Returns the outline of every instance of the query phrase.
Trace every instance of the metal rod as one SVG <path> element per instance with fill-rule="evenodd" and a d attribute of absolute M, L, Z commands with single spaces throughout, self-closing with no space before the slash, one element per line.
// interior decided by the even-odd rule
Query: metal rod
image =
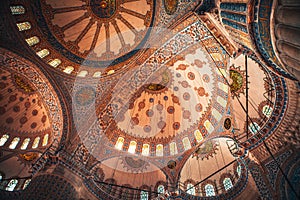
<path fill-rule="evenodd" d="M 248 140 L 249 134 L 249 118 L 248 120 L 249 112 L 249 105 L 248 107 L 249 102 L 248 89 L 248 70 L 247 55 L 245 55 L 245 62 L 246 78 L 246 135 Z"/>
<path fill-rule="evenodd" d="M 291 189 L 294 193 L 297 198 L 300 199 L 300 197 L 297 193 L 294 187 L 293 186 L 285 173 L 278 162 L 273 154 L 265 141 L 264 139 L 263 142 L 263 143 L 266 149 L 272 158 L 275 162 L 278 169 L 279 169 L 283 176 L 286 181 Z M 257 127 L 258 126 L 253 126 L 255 130 L 256 133 L 260 132 L 259 131 Z M 251 117 L 249 115 L 249 119 L 252 124 L 253 122 L 253 121 Z"/>
<path fill-rule="evenodd" d="M 107 183 L 106 182 L 94 180 L 96 183 L 104 184 L 106 185 L 115 186 L 117 187 L 129 189 L 138 191 L 142 191 L 150 193 L 160 194 L 162 194 L 154 191 L 150 191 L 136 188 L 134 188 L 126 186 L 119 185 Z"/>
<path fill-rule="evenodd" d="M 300 198 L 293 186 L 289 180 L 287 176 L 282 169 L 274 156 L 267 145 L 263 139 L 263 143 L 267 150 L 270 155 L 275 162 L 278 168 L 281 172 L 283 175 L 289 186 L 292 190 L 298 199 L 300 199 Z M 253 121 L 249 115 L 246 109 L 240 100 L 238 96 L 234 93 L 233 93 L 234 95 L 237 99 L 240 105 L 246 114 L 248 121 L 249 119 L 252 124 L 253 122 Z M 224 75 L 221 71 L 216 63 L 215 64 L 225 81 L 228 86 L 230 86 L 229 82 L 228 81 Z M 208 50 L 202 40 L 200 38 L 200 42 L 202 43 L 208 53 Z M 257 132 L 259 131 L 256 126 L 253 126 Z M 199 21 L 201 21 L 201 20 L 197 14 L 197 13 L 194 14 L 198 17 Z M 213 58 L 211 59 L 215 62 Z M 247 76 L 246 75 L 246 80 L 247 80 Z M 248 132 L 247 130 L 247 134 L 248 136 Z M 247 75 L 249 74 L 245 74 Z"/>
<path fill-rule="evenodd" d="M 279 169 L 287 182 L 289 186 L 297 198 L 298 199 L 300 199 L 300 197 L 297 193 L 295 189 L 285 173 L 284 172 L 282 168 L 281 168 L 279 163 L 278 162 L 269 148 L 265 141 L 263 141 L 263 143 L 269 153 Z"/>
<path fill-rule="evenodd" d="M 208 176 L 204 179 L 197 183 L 192 187 L 191 187 L 188 189 L 184 191 L 186 192 L 192 188 L 193 188 L 205 181 L 210 178 L 214 175 L 221 171 L 222 170 L 226 168 L 235 162 L 237 161 L 235 160 L 232 161 L 226 165 L 221 168 L 210 175 Z"/>

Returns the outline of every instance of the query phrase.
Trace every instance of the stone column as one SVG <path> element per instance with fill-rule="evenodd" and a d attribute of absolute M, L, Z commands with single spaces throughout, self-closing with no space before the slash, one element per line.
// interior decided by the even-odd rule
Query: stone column
<path fill-rule="evenodd" d="M 300 7 L 295 7 L 297 8 L 291 7 L 279 6 L 276 12 L 276 20 L 280 23 L 294 27 L 300 27 Z"/>
<path fill-rule="evenodd" d="M 300 29 L 286 25 L 282 24 L 277 24 L 275 28 L 275 33 L 278 38 L 279 39 L 283 40 L 287 42 L 295 45 L 300 46 L 300 36 L 299 38 L 300 33 Z"/>
<path fill-rule="evenodd" d="M 276 20 L 275 21 L 276 49 L 277 48 L 279 58 L 285 66 L 285 68 L 288 72 L 292 74 L 300 81 L 300 0 L 279 0 L 276 8 L 275 15 Z"/>

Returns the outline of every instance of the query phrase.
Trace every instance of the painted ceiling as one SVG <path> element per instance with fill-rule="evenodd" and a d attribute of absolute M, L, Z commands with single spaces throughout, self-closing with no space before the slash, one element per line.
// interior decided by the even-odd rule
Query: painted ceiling
<path fill-rule="evenodd" d="M 78 127 L 81 131 L 79 135 L 86 144 L 94 143 L 93 148 L 89 150 L 98 157 L 104 154 L 101 141 L 96 145 L 94 139 L 99 137 L 99 140 L 108 141 L 107 148 L 114 150 L 111 146 L 115 146 L 119 136 L 125 140 L 123 149 L 126 153 L 130 141 L 134 141 L 138 144 L 135 150 L 137 154 L 142 153 L 143 144 L 150 144 L 150 156 L 156 156 L 157 144 L 164 145 L 163 155 L 172 155 L 184 152 L 188 145 L 188 149 L 198 144 L 202 139 L 221 128 L 228 108 L 227 102 L 229 89 L 225 82 L 226 72 L 229 60 L 226 53 L 209 32 L 201 23 L 193 21 L 197 18 L 191 18 L 187 27 L 181 25 L 181 31 L 171 37 L 159 48 L 148 56 L 139 67 L 131 70 L 124 74 L 115 85 L 109 96 L 109 103 L 102 106 L 96 104 L 103 101 L 107 96 L 103 95 L 96 97 L 97 87 L 79 82 L 76 89 L 73 93 L 75 117 L 87 115 L 81 111 L 93 108 L 95 112 L 91 112 L 96 118 L 92 124 L 90 119 L 88 125 L 80 123 L 82 116 L 78 122 L 87 128 Z M 175 143 L 175 153 L 169 151 L 167 147 L 171 143 Z M 93 138 L 85 137 L 90 134 L 97 134 Z M 216 68 L 215 64 L 220 65 L 220 69 Z"/>
<path fill-rule="evenodd" d="M 6 130 L 15 131 L 19 132 L 19 134 L 35 134 L 39 132 L 47 132 L 51 131 L 50 123 L 46 108 L 41 100 L 37 90 L 31 83 L 28 79 L 24 78 L 21 74 L 13 73 L 3 69 L 0 71 L 1 77 L 1 102 L 0 107 L 1 113 L 1 121 L 6 122 L 1 124 L 2 125 L 1 129 L 2 131 Z"/>
<path fill-rule="evenodd" d="M 78 77 L 68 91 L 72 97 L 73 116 L 78 134 L 88 151 L 100 160 L 104 160 L 111 155 L 115 156 L 121 152 L 116 149 L 120 137 L 122 141 L 122 146 L 118 147 L 123 153 L 128 154 L 131 142 L 135 143 L 134 153 L 140 156 L 147 147 L 149 157 L 166 156 L 177 156 L 205 141 L 205 137 L 214 137 L 225 133 L 230 134 L 234 125 L 245 131 L 243 109 L 237 109 L 236 94 L 244 98 L 245 84 L 245 73 L 240 60 L 231 60 L 223 46 L 208 28 L 209 24 L 207 20 L 204 22 L 195 15 L 188 16 L 179 23 L 174 21 L 189 12 L 189 6 L 197 4 L 197 1 L 192 1 L 188 4 L 178 1 L 165 1 L 161 2 L 141 0 L 142 1 L 67 1 L 44 0 L 40 2 L 35 2 L 25 8 L 29 10 L 23 15 L 17 16 L 18 21 L 30 21 L 31 27 L 20 33 L 26 38 L 37 35 L 41 41 L 33 45 L 26 40 L 32 50 L 45 62 L 55 69 Z M 251 89 L 253 103 L 257 106 L 266 101 L 264 94 L 267 89 L 258 92 Z M 262 69 L 259 76 L 255 76 L 254 82 L 261 81 L 267 77 Z M 48 54 L 40 54 L 40 49 L 47 49 Z M 265 115 L 253 115 L 260 122 L 259 118 Z M 166 159 L 162 165 L 168 164 Z M 251 66 L 258 65 L 253 62 Z M 251 68 L 255 71 L 258 67 Z M 81 77 L 90 77 L 85 79 Z"/>
<path fill-rule="evenodd" d="M 146 182 L 164 181 L 168 178 L 186 184 L 193 178 L 197 182 L 208 176 L 235 159 L 228 148 L 226 137 L 245 133 L 249 129 L 250 140 L 243 139 L 244 145 L 252 148 L 277 127 L 269 121 L 280 121 L 282 116 L 276 114 L 285 112 L 286 92 L 284 80 L 276 77 L 259 63 L 249 59 L 249 114 L 253 120 L 247 128 L 245 110 L 239 105 L 246 102 L 246 77 L 245 60 L 244 56 L 230 57 L 225 45 L 221 43 L 214 28 L 209 27 L 208 22 L 189 12 L 199 1 L 192 1 L 110 0 L 83 0 L 69 1 L 44 0 L 40 1 L 23 2 L 27 13 L 15 17 L 18 31 L 40 63 L 42 61 L 52 74 L 51 78 L 57 82 L 54 89 L 34 64 L 19 58 L 18 65 L 27 67 L 18 69 L 10 59 L 17 56 L 11 53 L 3 53 L 1 58 L 0 85 L 0 106 L 1 128 L 8 133 L 16 135 L 29 134 L 35 135 L 53 132 L 50 139 L 70 139 L 60 155 L 65 159 L 69 150 L 75 161 L 95 174 L 96 179 L 117 181 L 121 185 L 139 187 Z M 229 174 L 236 174 L 236 164 L 225 170 Z M 197 165 L 200 171 L 194 171 L 190 168 Z M 31 37 L 40 38 L 32 43 Z M 259 129 L 267 130 L 257 134 Z M 231 51 L 233 55 L 234 48 L 230 45 Z M 24 154 L 17 159 L 25 158 Z M 7 70 L 3 66 L 12 68 Z M 225 138 L 219 140 L 220 135 Z M 56 93 L 61 95 L 60 100 Z"/>
<path fill-rule="evenodd" d="M 25 24 L 21 29 L 25 39 L 36 37 L 36 42 L 30 41 L 29 46 L 46 62 L 51 66 L 67 74 L 77 75 L 79 77 L 93 77 L 97 78 L 102 77 L 123 71 L 130 67 L 132 59 L 136 59 L 142 56 L 144 51 L 155 46 L 158 40 L 157 33 L 164 29 L 167 34 L 169 27 L 187 12 L 192 9 L 192 5 L 196 5 L 198 0 L 191 1 L 187 3 L 179 1 L 166 1 L 160 2 L 145 0 L 138 0 L 134 1 L 128 0 L 118 1 L 114 0 L 108 1 L 94 1 L 80 0 L 72 1 L 64 0 L 60 1 L 46 0 L 40 1 L 24 2 L 28 11 L 23 15 L 17 16 L 19 20 L 30 24 Z M 40 55 L 38 52 L 46 48 L 46 54 Z"/>
<path fill-rule="evenodd" d="M 155 6 L 155 1 L 148 1 L 144 0 L 140 1 L 102 1 L 98 0 L 92 1 L 59 1 L 47 0 L 40 3 L 43 15 L 51 33 L 60 44 L 62 44 L 62 48 L 70 52 L 70 60 L 74 57 L 78 60 L 90 63 L 94 66 L 109 65 L 113 62 L 116 63 L 123 61 L 130 57 L 135 53 L 134 49 L 141 49 L 150 30 L 149 27 L 153 25 L 153 18 Z"/>

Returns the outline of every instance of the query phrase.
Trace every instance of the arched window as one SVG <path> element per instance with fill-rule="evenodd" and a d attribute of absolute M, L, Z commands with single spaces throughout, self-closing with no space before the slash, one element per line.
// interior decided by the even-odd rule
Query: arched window
<path fill-rule="evenodd" d="M 158 144 L 156 147 L 156 156 L 163 156 L 163 145 L 162 144 Z"/>
<path fill-rule="evenodd" d="M 26 13 L 25 12 L 25 8 L 23 6 L 19 5 L 17 6 L 10 6 L 10 8 L 12 15 L 18 15 Z"/>
<path fill-rule="evenodd" d="M 157 189 L 158 193 L 163 194 L 165 193 L 165 190 L 163 185 L 159 185 Z"/>
<path fill-rule="evenodd" d="M 249 125 L 249 129 L 252 134 L 256 134 L 260 129 L 260 126 L 255 122 L 254 122 Z"/>
<path fill-rule="evenodd" d="M 23 189 L 23 190 L 27 188 L 26 187 L 30 184 L 31 180 L 32 179 L 28 179 L 24 182 Z"/>
<path fill-rule="evenodd" d="M 71 66 L 68 66 L 62 71 L 68 74 L 72 74 L 70 73 L 75 69 Z"/>
<path fill-rule="evenodd" d="M 26 39 L 25 40 L 29 46 L 32 46 L 39 43 L 40 40 L 39 39 L 37 36 L 34 36 Z"/>
<path fill-rule="evenodd" d="M 171 142 L 170 145 L 170 155 L 174 155 L 178 153 L 177 147 L 175 142 Z"/>
<path fill-rule="evenodd" d="M 273 110 L 269 105 L 265 105 L 265 107 L 264 105 L 262 110 L 263 114 L 267 117 L 270 117 L 273 111 Z"/>
<path fill-rule="evenodd" d="M 148 192 L 144 191 L 141 191 L 140 196 L 140 200 L 148 200 Z"/>
<path fill-rule="evenodd" d="M 119 137 L 116 143 L 115 148 L 120 149 L 118 150 L 122 150 L 122 149 L 124 142 L 124 138 L 120 137 Z"/>
<path fill-rule="evenodd" d="M 83 70 L 85 71 L 81 71 L 76 75 L 79 77 L 85 77 L 88 73 L 88 71 L 87 71 Z"/>
<path fill-rule="evenodd" d="M 43 139 L 42 146 L 46 146 L 48 144 L 49 134 L 45 134 Z"/>
<path fill-rule="evenodd" d="M 193 195 L 195 195 L 195 188 L 193 184 L 189 183 L 187 185 L 187 193 Z"/>
<path fill-rule="evenodd" d="M 150 147 L 149 144 L 143 144 L 142 151 L 142 155 L 144 156 L 148 156 L 149 154 Z"/>
<path fill-rule="evenodd" d="M 130 153 L 135 153 L 137 143 L 135 141 L 131 141 L 129 146 L 128 151 Z"/>
<path fill-rule="evenodd" d="M 205 185 L 205 190 L 206 196 L 215 196 L 215 191 L 213 186 L 214 185 L 209 184 Z"/>
<path fill-rule="evenodd" d="M 40 137 L 36 137 L 34 140 L 32 147 L 34 149 L 38 147 L 40 139 Z"/>
<path fill-rule="evenodd" d="M 95 72 L 93 75 L 93 77 L 101 77 L 101 72 Z"/>
<path fill-rule="evenodd" d="M 190 138 L 186 137 L 182 139 L 183 146 L 185 150 L 189 150 L 191 148 L 191 144 L 189 139 Z"/>
<path fill-rule="evenodd" d="M 195 130 L 194 134 L 196 139 L 198 143 L 202 141 L 203 139 L 203 137 L 200 131 L 198 129 L 196 130 Z"/>
<path fill-rule="evenodd" d="M 26 140 L 25 138 L 21 146 L 21 150 L 23 150 L 27 149 L 27 147 L 30 141 L 30 138 L 26 138 Z"/>
<path fill-rule="evenodd" d="M 241 166 L 239 164 L 236 169 L 238 176 L 242 175 L 241 174 Z"/>
<path fill-rule="evenodd" d="M 59 59 L 55 59 L 51 61 L 49 63 L 47 63 L 53 67 L 55 67 L 55 68 L 61 64 L 61 60 Z"/>
<path fill-rule="evenodd" d="M 43 49 L 39 51 L 36 53 L 40 58 L 43 58 L 50 54 L 49 50 L 47 49 Z"/>
<path fill-rule="evenodd" d="M 13 191 L 16 186 L 17 186 L 18 182 L 19 181 L 15 179 L 11 179 L 8 184 L 6 188 L 7 191 Z"/>
<path fill-rule="evenodd" d="M 23 31 L 31 29 L 31 24 L 28 22 L 23 22 L 21 23 L 17 23 L 17 28 L 18 26 L 19 31 Z"/>
<path fill-rule="evenodd" d="M 228 178 L 224 178 L 223 183 L 224 187 L 226 191 L 233 187 L 233 185 L 231 179 L 227 177 Z"/>
<path fill-rule="evenodd" d="M 204 126 L 209 133 L 212 133 L 214 129 L 213 125 L 212 125 L 211 121 L 207 120 L 205 121 L 204 122 Z"/>
<path fill-rule="evenodd" d="M 0 140 L 0 146 L 2 146 L 6 143 L 9 138 L 9 135 L 6 134 L 2 136 Z"/>
<path fill-rule="evenodd" d="M 15 149 L 20 140 L 20 138 L 19 137 L 15 137 L 12 141 L 10 145 L 9 146 L 10 149 Z"/>
<path fill-rule="evenodd" d="M 107 75 L 110 75 L 114 73 L 116 71 L 114 70 L 109 70 L 107 73 Z"/>

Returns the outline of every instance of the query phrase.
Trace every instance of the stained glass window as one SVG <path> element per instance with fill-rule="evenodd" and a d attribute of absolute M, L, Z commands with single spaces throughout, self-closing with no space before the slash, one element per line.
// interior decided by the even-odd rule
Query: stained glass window
<path fill-rule="evenodd" d="M 177 147 L 175 142 L 171 142 L 170 145 L 170 154 L 173 155 L 177 154 L 178 152 Z"/>
<path fill-rule="evenodd" d="M 14 15 L 18 15 L 26 13 L 25 12 L 25 8 L 23 6 L 19 5 L 17 6 L 10 6 L 11 13 Z"/>
<path fill-rule="evenodd" d="M 33 148 L 37 148 L 39 144 L 40 138 L 41 137 L 36 137 L 34 140 L 32 147 Z"/>
<path fill-rule="evenodd" d="M 30 184 L 31 180 L 32 179 L 28 179 L 24 182 L 23 189 L 23 190 L 27 188 L 26 187 Z"/>
<path fill-rule="evenodd" d="M 195 188 L 193 184 L 189 183 L 187 185 L 187 193 L 193 195 L 195 195 Z"/>
<path fill-rule="evenodd" d="M 236 169 L 238 176 L 242 175 L 241 174 L 241 166 L 239 164 Z"/>
<path fill-rule="evenodd" d="M 143 144 L 142 153 L 142 155 L 147 156 L 149 155 L 149 146 L 150 148 L 149 144 Z"/>
<path fill-rule="evenodd" d="M 156 156 L 163 156 L 163 145 L 162 144 L 158 144 L 156 147 Z"/>
<path fill-rule="evenodd" d="M 190 138 L 186 137 L 182 139 L 183 146 L 185 150 L 189 150 L 191 148 L 191 144 L 189 139 Z"/>
<path fill-rule="evenodd" d="M 70 73 L 75 69 L 71 66 L 68 66 L 62 71 L 68 74 L 72 74 Z"/>
<path fill-rule="evenodd" d="M 49 134 L 45 134 L 43 139 L 42 146 L 46 146 L 48 144 Z"/>
<path fill-rule="evenodd" d="M 141 191 L 140 196 L 140 200 L 148 200 L 148 192 L 144 191 Z"/>
<path fill-rule="evenodd" d="M 101 72 L 95 72 L 93 75 L 93 77 L 101 77 Z"/>
<path fill-rule="evenodd" d="M 194 133 L 196 139 L 198 143 L 202 141 L 203 139 L 203 137 L 200 131 L 198 130 L 197 129 Z"/>
<path fill-rule="evenodd" d="M 23 31 L 31 29 L 31 24 L 28 22 L 23 22 L 21 23 L 17 23 L 17 28 L 18 26 L 19 31 Z"/>
<path fill-rule="evenodd" d="M 13 191 L 14 189 L 17 185 L 18 184 L 18 180 L 14 179 L 10 180 L 6 188 L 7 191 Z"/>
<path fill-rule="evenodd" d="M 25 39 L 28 45 L 31 46 L 32 46 L 39 43 L 40 40 L 39 39 L 37 36 L 35 36 Z"/>
<path fill-rule="evenodd" d="M 226 178 L 223 180 L 223 184 L 226 191 L 233 187 L 233 186 L 232 182 L 230 178 Z"/>
<path fill-rule="evenodd" d="M 119 149 L 120 151 L 122 149 L 124 141 L 124 138 L 120 137 L 119 137 L 115 146 L 115 148 Z"/>
<path fill-rule="evenodd" d="M 107 75 L 110 75 L 114 73 L 116 71 L 114 70 L 109 70 L 107 73 Z"/>
<path fill-rule="evenodd" d="M 158 193 L 164 194 L 165 192 L 164 186 L 163 185 L 159 185 L 157 189 Z"/>
<path fill-rule="evenodd" d="M 270 115 L 271 115 L 273 110 L 269 105 L 265 105 L 265 107 L 264 105 L 262 111 L 265 116 L 270 117 Z"/>
<path fill-rule="evenodd" d="M 76 75 L 80 77 L 84 77 L 89 73 L 87 71 L 81 71 Z"/>
<path fill-rule="evenodd" d="M 36 53 L 40 58 L 43 58 L 50 54 L 49 50 L 48 49 L 44 49 L 39 51 Z"/>
<path fill-rule="evenodd" d="M 209 184 L 205 185 L 205 190 L 206 196 L 215 196 L 215 191 L 213 186 L 214 185 Z"/>
<path fill-rule="evenodd" d="M 135 153 L 137 143 L 135 141 L 131 141 L 129 146 L 128 151 L 130 153 Z"/>
<path fill-rule="evenodd" d="M 250 132 L 253 134 L 257 133 L 260 129 L 260 126 L 255 122 L 254 122 L 250 124 L 249 127 Z"/>
<path fill-rule="evenodd" d="M 61 60 L 59 59 L 55 59 L 51 61 L 50 60 L 49 65 L 50 65 L 54 67 L 56 67 L 60 65 L 61 64 Z"/>
<path fill-rule="evenodd" d="M 0 140 L 0 146 L 2 146 L 6 143 L 9 138 L 9 135 L 6 134 L 2 136 Z"/>
<path fill-rule="evenodd" d="M 15 149 L 20 140 L 20 138 L 19 137 L 15 137 L 12 141 L 10 145 L 9 146 L 10 149 Z"/>
<path fill-rule="evenodd" d="M 30 138 L 26 138 L 26 140 L 25 138 L 21 146 L 21 150 L 23 150 L 27 149 L 27 147 L 30 141 Z"/>

